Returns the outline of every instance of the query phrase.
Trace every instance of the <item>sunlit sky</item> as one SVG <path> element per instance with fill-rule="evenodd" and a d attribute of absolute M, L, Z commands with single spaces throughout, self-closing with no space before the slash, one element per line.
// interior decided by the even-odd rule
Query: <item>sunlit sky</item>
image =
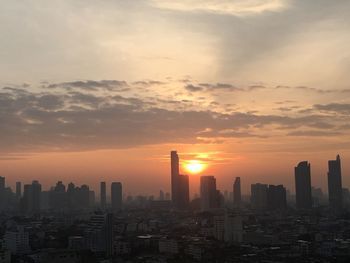
<path fill-rule="evenodd" d="M 191 176 L 191 193 L 198 192 L 199 175 L 215 175 L 219 189 L 232 191 L 233 178 L 240 175 L 244 194 L 248 193 L 251 183 L 283 184 L 294 193 L 294 167 L 299 161 L 310 160 L 312 169 L 312 186 L 326 188 L 327 160 L 332 159 L 339 153 L 342 157 L 343 185 L 350 188 L 350 73 L 350 0 L 329 1 L 275 0 L 122 0 L 36 0 L 10 1 L 0 0 L 0 175 L 5 176 L 10 187 L 18 180 L 27 183 L 36 178 L 47 188 L 59 180 L 81 184 L 86 183 L 96 189 L 99 181 L 122 181 L 125 194 L 155 194 L 161 190 L 170 191 L 169 155 L 171 150 L 177 150 L 182 162 L 181 173 L 190 173 L 185 167 L 186 161 L 195 160 L 205 164 L 205 169 Z"/>

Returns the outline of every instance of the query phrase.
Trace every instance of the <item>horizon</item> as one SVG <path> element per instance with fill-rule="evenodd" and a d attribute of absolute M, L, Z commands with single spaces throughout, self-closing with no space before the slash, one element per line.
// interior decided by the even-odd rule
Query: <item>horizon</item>
<path fill-rule="evenodd" d="M 24 182 L 35 177 L 46 187 L 58 180 L 81 182 L 96 186 L 99 181 L 122 181 L 130 193 L 153 193 L 162 188 L 170 190 L 169 170 L 167 163 L 169 149 L 177 148 L 184 162 L 197 159 L 207 165 L 203 173 L 217 176 L 219 189 L 227 190 L 237 176 L 242 177 L 242 192 L 249 192 L 250 183 L 282 184 L 294 191 L 293 167 L 301 160 L 308 160 L 312 166 L 312 185 L 327 190 L 327 161 L 340 153 L 343 160 L 343 184 L 350 187 L 350 126 L 349 48 L 350 34 L 346 26 L 349 19 L 350 2 L 342 0 L 334 2 L 324 0 L 309 2 L 298 0 L 270 0 L 236 1 L 216 0 L 167 1 L 151 0 L 117 1 L 85 1 L 55 0 L 51 2 L 30 0 L 23 2 L 13 1 L 0 3 L 0 45 L 2 58 L 0 64 L 0 172 L 12 186 L 17 179 Z M 198 177 L 191 175 L 191 193 L 198 190 Z"/>

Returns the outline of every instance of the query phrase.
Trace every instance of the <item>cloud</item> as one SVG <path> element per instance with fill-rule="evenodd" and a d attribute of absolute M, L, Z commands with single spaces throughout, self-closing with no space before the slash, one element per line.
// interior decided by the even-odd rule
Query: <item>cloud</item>
<path fill-rule="evenodd" d="M 50 84 L 44 87 L 51 89 L 54 88 L 62 88 L 67 90 L 80 89 L 86 90 L 95 91 L 99 89 L 104 89 L 109 91 L 116 90 L 127 87 L 128 85 L 126 81 L 112 80 L 103 80 L 97 81 L 91 80 L 88 80 L 84 81 L 80 81 L 66 82 L 54 84 Z"/>
<path fill-rule="evenodd" d="M 37 87 L 32 90 L 13 87 L 6 87 L 0 90 L 0 146 L 1 152 L 14 152 L 80 150 L 113 149 L 153 144 L 174 143 L 220 143 L 237 138 L 247 138 L 266 139 L 276 136 L 340 136 L 340 128 L 346 121 L 350 121 L 348 115 L 350 108 L 349 104 L 340 104 L 334 103 L 313 105 L 315 110 L 301 115 L 297 112 L 286 110 L 282 114 L 269 114 L 258 111 L 234 111 L 226 113 L 219 108 L 227 104 L 206 99 L 199 102 L 194 100 L 172 97 L 167 95 L 142 97 L 137 94 L 106 92 L 100 92 L 101 84 L 97 81 L 91 81 L 87 89 L 81 88 L 77 90 L 66 90 L 66 83 L 61 90 L 60 84 L 50 83 L 43 87 Z M 205 90 L 236 90 L 235 86 L 228 84 L 202 84 L 195 85 Z M 345 115 L 327 115 L 322 111 L 339 112 Z M 75 83 L 74 87 L 85 87 L 85 83 Z M 139 84 L 127 84 L 130 89 L 136 88 Z M 48 85 L 56 88 L 48 89 Z M 210 110 L 206 107 L 210 103 Z M 293 105 L 290 109 L 297 107 Z"/>
<path fill-rule="evenodd" d="M 177 0 L 151 0 L 152 5 L 158 8 L 178 11 L 185 12 L 201 12 L 208 13 L 229 15 L 240 16 L 244 16 L 263 13 L 264 12 L 278 12 L 283 10 L 288 7 L 288 1 L 282 0 L 215 0 L 189 0 L 185 1 Z"/>
<path fill-rule="evenodd" d="M 350 113 L 350 104 L 344 103 L 332 103 L 328 104 L 318 104 L 314 105 L 314 107 L 315 109 L 323 111 L 328 112 L 336 113 L 349 115 Z"/>

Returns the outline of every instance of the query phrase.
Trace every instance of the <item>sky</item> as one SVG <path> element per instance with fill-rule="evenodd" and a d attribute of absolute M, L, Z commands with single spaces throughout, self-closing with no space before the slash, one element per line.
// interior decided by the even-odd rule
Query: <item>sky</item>
<path fill-rule="evenodd" d="M 234 177 L 241 176 L 243 192 L 248 193 L 251 183 L 283 184 L 294 193 L 294 168 L 300 160 L 311 161 L 313 186 L 327 189 L 327 162 L 339 153 L 342 157 L 343 185 L 350 188 L 350 81 L 350 29 L 350 2 L 346 0 L 329 1 L 275 0 L 136 0 L 129 1 L 109 0 L 34 0 L 12 1 L 0 0 L 0 173 L 12 187 L 17 180 L 27 183 L 36 178 L 47 188 L 59 180 L 81 184 L 86 183 L 96 189 L 99 181 L 122 181 L 125 194 L 156 194 L 160 189 L 170 191 L 170 150 L 177 150 L 182 162 L 181 173 L 189 173 L 184 164 L 190 160 L 197 160 L 205 164 L 204 172 L 191 176 L 191 192 L 196 194 L 200 175 L 215 175 L 219 189 L 231 191 Z"/>

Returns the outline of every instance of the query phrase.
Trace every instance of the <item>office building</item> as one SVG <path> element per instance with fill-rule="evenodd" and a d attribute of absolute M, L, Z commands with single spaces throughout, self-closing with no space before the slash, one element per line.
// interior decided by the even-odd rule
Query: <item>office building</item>
<path fill-rule="evenodd" d="M 233 185 L 233 201 L 234 207 L 239 208 L 241 205 L 241 184 L 240 177 L 236 177 L 236 178 Z"/>
<path fill-rule="evenodd" d="M 22 187 L 21 182 L 16 182 L 16 198 L 19 200 L 21 198 L 22 194 Z"/>
<path fill-rule="evenodd" d="M 268 196 L 267 194 L 268 200 L 268 208 L 272 210 L 282 210 L 287 208 L 287 204 L 286 191 L 285 187 L 282 185 L 269 185 L 268 190 Z"/>
<path fill-rule="evenodd" d="M 111 204 L 112 210 L 113 212 L 117 212 L 121 210 L 122 208 L 122 184 L 119 182 L 113 182 L 111 185 Z"/>
<path fill-rule="evenodd" d="M 177 209 L 185 209 L 188 207 L 189 203 L 189 177 L 186 175 L 180 175 L 179 172 L 179 159 L 178 155 L 176 151 L 171 151 L 171 182 L 172 200 L 173 206 Z"/>
<path fill-rule="evenodd" d="M 102 210 L 105 210 L 106 208 L 106 182 L 101 182 L 100 185 L 100 205 Z"/>
<path fill-rule="evenodd" d="M 311 180 L 311 169 L 310 165 L 311 164 L 306 161 L 304 161 L 299 163 L 295 169 L 295 181 L 296 201 L 296 205 L 297 209 L 308 209 L 312 208 L 312 201 Z"/>
<path fill-rule="evenodd" d="M 343 204 L 342 189 L 341 167 L 341 162 L 340 157 L 341 156 L 337 155 L 336 160 L 332 160 L 328 161 L 328 186 L 329 204 L 331 208 L 337 210 L 341 209 Z"/>
<path fill-rule="evenodd" d="M 217 189 L 216 188 L 216 180 L 214 176 L 201 176 L 200 179 L 200 189 L 201 209 L 202 211 L 206 211 L 211 209 L 218 208 L 220 204 L 219 202 L 220 200 Z"/>
<path fill-rule="evenodd" d="M 265 184 L 256 183 L 251 185 L 251 205 L 253 209 L 262 210 L 267 208 L 267 206 L 268 186 Z"/>

